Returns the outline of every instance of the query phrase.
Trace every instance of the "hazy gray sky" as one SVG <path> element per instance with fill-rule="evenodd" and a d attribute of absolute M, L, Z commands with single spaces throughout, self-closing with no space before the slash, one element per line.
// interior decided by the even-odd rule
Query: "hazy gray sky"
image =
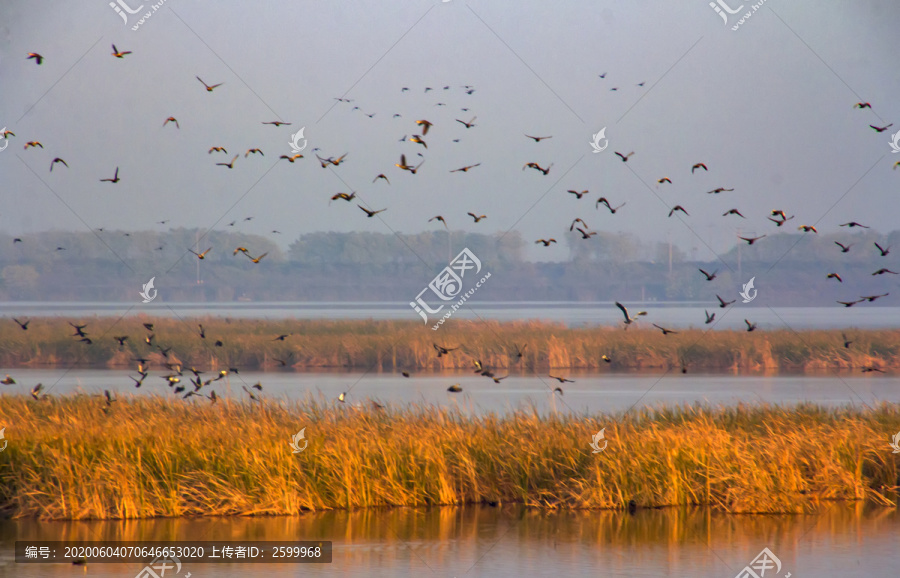
<path fill-rule="evenodd" d="M 898 227 L 900 175 L 888 142 L 899 126 L 878 134 L 868 126 L 900 122 L 900 75 L 896 48 L 900 9 L 898 2 L 769 0 L 735 32 L 704 0 L 665 2 L 406 1 L 402 2 L 207 2 L 168 0 L 135 32 L 105 1 L 40 3 L 4 0 L 0 7 L 0 124 L 17 133 L 1 156 L 0 229 L 10 233 L 87 228 L 166 229 L 153 223 L 169 218 L 171 226 L 223 228 L 229 221 L 254 216 L 241 230 L 264 235 L 277 228 L 283 245 L 307 231 L 370 231 L 411 233 L 440 227 L 426 220 L 441 213 L 453 229 L 490 233 L 518 229 L 527 240 L 555 236 L 561 243 L 548 249 L 533 246 L 531 258 L 564 259 L 571 220 L 581 216 L 595 230 L 633 232 L 646 241 L 671 239 L 705 260 L 733 245 L 736 229 L 761 234 L 777 230 L 765 217 L 776 207 L 798 216 L 791 224 L 817 224 L 821 232 L 852 218 L 886 232 Z M 306 157 L 292 164 L 276 159 L 290 152 L 289 136 L 305 125 Z M 328 201 L 333 194 L 352 190 L 371 208 L 389 210 L 369 220 L 354 204 Z M 395 167 L 401 153 L 417 160 L 420 151 L 427 160 L 416 176 Z M 423 118 L 435 123 L 425 138 L 429 148 L 399 138 L 420 133 L 413 121 Z M 327 157 L 348 153 L 346 164 L 323 170 L 311 153 L 315 146 Z M 594 155 L 588 141 L 605 125 L 609 149 Z M 614 215 L 594 204 L 600 195 L 626 207 Z M 554 165 L 547 176 L 521 166 L 530 161 Z M 685 206 L 691 216 L 666 217 L 674 204 Z M 194 77 L 223 85 L 208 94 Z M 51 160 L 59 155 L 70 165 L 48 172 Z M 111 56 L 111 44 L 133 53 L 119 60 Z M 100 183 L 119 166 L 121 183 Z M 22 150 L 28 140 L 41 140 L 45 149 Z M 294 124 L 278 128 L 260 124 L 277 118 Z M 44 55 L 42 66 L 26 59 L 28 51 Z M 703 161 L 710 171 L 691 174 L 691 165 Z M 217 165 L 240 153 L 232 171 Z M 250 147 L 260 147 L 266 156 L 243 157 Z M 873 103 L 871 111 L 852 108 L 859 99 Z M 167 116 L 177 117 L 181 128 L 162 125 Z M 748 220 L 721 214 L 738 207 Z M 523 134 L 554 136 L 537 144 Z M 224 146 L 229 154 L 207 154 L 211 146 Z M 625 164 L 613 152 L 636 152 Z M 589 189 L 582 201 L 565 191 Z M 716 187 L 735 188 L 734 192 L 706 195 Z M 476 225 L 466 212 L 489 215 Z M 471 130 L 454 120 L 475 117 Z M 481 162 L 467 173 L 448 171 Z M 383 171 L 392 184 L 371 180 Z M 656 186 L 665 175 L 674 183 Z"/>

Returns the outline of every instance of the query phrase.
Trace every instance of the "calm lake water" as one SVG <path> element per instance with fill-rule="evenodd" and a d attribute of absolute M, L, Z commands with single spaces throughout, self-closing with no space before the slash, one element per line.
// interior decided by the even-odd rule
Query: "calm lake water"
<path fill-rule="evenodd" d="M 599 511 L 549 512 L 526 510 L 517 506 L 379 510 L 326 512 L 293 517 L 166 519 L 103 522 L 41 522 L 33 520 L 0 521 L 0 575 L 26 578 L 94 576 L 132 578 L 142 570 L 144 564 L 90 564 L 85 572 L 68 564 L 14 564 L 13 552 L 14 540 L 332 540 L 334 560 L 329 564 L 242 564 L 186 563 L 176 578 L 240 577 L 245 578 L 275 578 L 301 576 L 434 577 L 552 577 L 569 576 L 735 578 L 766 547 L 781 563 L 781 572 L 766 571 L 764 577 L 802 576 L 819 578 L 886 577 L 897 576 L 897 553 L 900 546 L 900 512 L 838 503 L 812 515 L 776 516 L 736 516 L 695 509 L 638 510 L 635 514 Z"/>
<path fill-rule="evenodd" d="M 497 384 L 490 379 L 467 371 L 414 374 L 408 379 L 394 373 L 369 373 L 269 371 L 234 374 L 204 389 L 206 395 L 211 388 L 219 395 L 249 400 L 243 389 L 259 382 L 263 385 L 262 398 L 297 400 L 310 395 L 332 401 L 343 392 L 348 392 L 347 403 L 355 404 L 370 399 L 397 406 L 413 403 L 459 408 L 470 413 L 498 412 L 535 407 L 539 412 L 562 411 L 597 413 L 625 411 L 632 407 L 702 403 L 714 405 L 731 405 L 741 402 L 753 403 L 794 404 L 808 401 L 826 405 L 872 405 L 882 401 L 900 403 L 900 376 L 893 374 L 753 375 L 683 374 L 678 371 L 667 373 L 607 373 L 567 372 L 563 375 L 575 382 L 561 384 L 545 375 L 515 374 Z M 27 394 L 36 383 L 43 383 L 46 391 L 55 396 L 80 392 L 101 395 L 106 388 L 117 395 L 174 395 L 158 370 L 151 373 L 137 390 L 128 376 L 137 376 L 135 371 L 95 369 L 5 369 L 0 366 L 0 375 L 9 373 L 18 381 L 18 385 L 0 386 L 0 394 Z M 446 388 L 458 382 L 464 390 L 460 393 L 448 393 Z M 551 392 L 558 386 L 563 388 L 563 396 Z M 183 378 L 189 391 L 191 373 Z M 209 403 L 193 396 L 192 403 Z"/>
<path fill-rule="evenodd" d="M 378 319 L 422 321 L 407 302 L 389 303 L 312 303 L 290 302 L 255 303 L 166 303 L 158 300 L 149 304 L 133 303 L 0 302 L 0 315 L 7 317 L 72 316 L 79 317 L 136 315 L 193 317 L 204 316 L 271 319 Z M 745 329 L 744 318 L 759 323 L 760 329 L 782 329 L 788 327 L 795 329 L 862 328 L 900 328 L 900 307 L 878 307 L 867 303 L 848 308 L 838 306 L 770 308 L 751 304 L 745 305 L 739 301 L 727 310 L 719 308 L 717 302 L 703 303 L 671 303 L 653 302 L 626 304 L 632 312 L 648 310 L 647 321 L 670 327 L 706 327 L 704 311 L 715 312 L 720 319 L 712 327 L 719 329 Z M 493 302 L 481 303 L 467 303 L 451 319 L 489 319 L 503 321 L 526 320 L 544 320 L 560 322 L 570 325 L 622 325 L 622 313 L 610 302 L 567 303 L 549 302 Z"/>

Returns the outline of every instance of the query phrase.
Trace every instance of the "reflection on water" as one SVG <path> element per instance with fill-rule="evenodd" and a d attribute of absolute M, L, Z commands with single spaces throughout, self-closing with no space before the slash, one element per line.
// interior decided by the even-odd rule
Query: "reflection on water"
<path fill-rule="evenodd" d="M 558 383 L 544 375 L 516 374 L 498 384 L 487 378 L 466 371 L 414 374 L 409 380 L 396 373 L 318 372 L 273 371 L 269 372 L 242 372 L 203 390 L 216 390 L 217 395 L 248 398 L 241 389 L 261 381 L 264 388 L 261 395 L 271 400 L 284 398 L 297 401 L 313 394 L 332 402 L 341 392 L 349 392 L 348 402 L 354 404 L 369 399 L 400 405 L 411 403 L 459 408 L 467 413 L 505 412 L 533 407 L 541 413 L 553 411 L 588 413 L 625 411 L 637 403 L 638 407 L 703 403 L 714 405 L 732 405 L 739 403 L 793 404 L 808 401 L 824 405 L 876 404 L 881 401 L 900 402 L 900 376 L 892 375 L 849 373 L 836 377 L 834 373 L 823 375 L 752 375 L 740 376 L 716 374 L 576 372 L 566 374 L 576 382 L 563 384 L 564 397 L 550 393 Z M 5 387 L 0 393 L 28 395 L 31 387 L 40 382 L 51 395 L 64 395 L 80 392 L 101 395 L 106 388 L 118 396 L 154 394 L 164 396 L 174 396 L 159 372 L 152 372 L 140 389 L 134 389 L 130 371 L 97 369 L 5 369 L 0 366 L 0 375 L 11 373 L 19 384 Z M 458 382 L 464 390 L 461 394 L 447 393 L 447 386 Z M 188 403 L 209 403 L 204 399 L 192 398 Z"/>
<path fill-rule="evenodd" d="M 255 565 L 197 564 L 183 569 L 180 578 L 190 571 L 193 578 L 220 576 L 275 578 L 302 575 L 343 576 L 589 576 L 660 576 L 733 578 L 764 548 L 769 548 L 781 561 L 783 575 L 826 577 L 895 576 L 896 555 L 900 546 L 900 515 L 895 509 L 876 509 L 857 504 L 835 504 L 814 515 L 784 516 L 735 516 L 698 509 L 639 510 L 635 514 L 601 511 L 542 512 L 517 506 L 333 511 L 294 517 L 163 519 L 104 522 L 42 522 L 26 520 L 0 521 L 0 574 L 23 577 L 82 576 L 82 571 L 67 564 L 17 565 L 11 560 L 14 540 L 333 540 L 334 562 L 326 565 Z M 133 577 L 143 566 L 139 564 L 89 564 L 86 576 Z"/>

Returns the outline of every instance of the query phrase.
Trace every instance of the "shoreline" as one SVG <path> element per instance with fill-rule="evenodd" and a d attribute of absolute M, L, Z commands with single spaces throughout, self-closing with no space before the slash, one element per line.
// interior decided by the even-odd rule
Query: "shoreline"
<path fill-rule="evenodd" d="M 561 323 L 535 322 L 457 321 L 436 332 L 413 321 L 386 321 L 272 320 L 217 318 L 159 319 L 140 316 L 133 319 L 34 318 L 24 332 L 11 320 L 0 325 L 0 366 L 10 369 L 34 367 L 132 367 L 135 359 L 146 358 L 155 369 L 167 362 L 216 371 L 230 367 L 246 369 L 292 368 L 297 370 L 333 368 L 385 371 L 468 369 L 476 358 L 492 368 L 543 371 L 551 369 L 592 370 L 596 369 L 639 370 L 791 371 L 856 370 L 868 367 L 883 369 L 900 368 L 900 329 L 743 331 L 688 329 L 667 335 L 647 324 L 626 330 L 616 326 L 568 327 Z M 85 325 L 89 345 L 74 335 L 72 325 Z M 433 344 L 459 349 L 438 358 Z M 114 338 L 127 336 L 122 346 Z M 152 333 L 142 323 L 152 323 Z M 151 344 L 144 342 L 152 334 Z"/>

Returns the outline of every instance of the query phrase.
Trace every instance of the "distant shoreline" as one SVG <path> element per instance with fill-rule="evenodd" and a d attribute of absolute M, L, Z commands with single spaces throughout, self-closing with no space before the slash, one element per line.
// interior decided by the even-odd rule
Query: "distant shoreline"
<path fill-rule="evenodd" d="M 437 331 L 412 321 L 222 319 L 218 317 L 172 319 L 141 316 L 125 318 L 32 318 L 26 331 L 9 319 L 0 324 L 0 366 L 8 369 L 32 367 L 92 367 L 123 368 L 136 367 L 135 359 L 147 359 L 151 368 L 158 369 L 167 362 L 205 370 L 291 368 L 301 370 L 332 368 L 397 371 L 471 369 L 475 360 L 495 369 L 519 368 L 537 371 L 553 369 L 594 370 L 779 371 L 789 372 L 874 369 L 888 372 L 900 368 L 900 330 L 811 330 L 745 331 L 689 329 L 666 335 L 644 320 L 627 330 L 617 327 L 568 327 L 563 323 L 539 322 L 456 321 Z M 434 344 L 456 349 L 438 357 Z M 73 325 L 84 325 L 85 339 L 77 335 Z M 127 337 L 121 346 L 115 337 Z M 154 325 L 151 333 L 142 323 Z M 150 345 L 144 341 L 153 333 Z M 199 337 L 202 324 L 205 338 Z"/>

